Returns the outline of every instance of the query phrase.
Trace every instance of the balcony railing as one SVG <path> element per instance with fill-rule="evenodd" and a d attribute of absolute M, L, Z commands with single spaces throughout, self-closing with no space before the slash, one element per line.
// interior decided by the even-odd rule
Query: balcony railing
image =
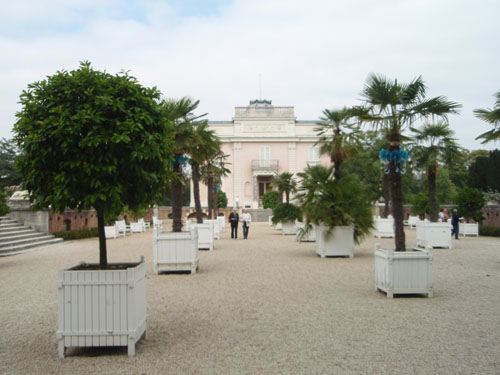
<path fill-rule="evenodd" d="M 252 170 L 261 169 L 278 170 L 279 168 L 279 160 L 252 160 L 251 162 L 251 166 Z"/>

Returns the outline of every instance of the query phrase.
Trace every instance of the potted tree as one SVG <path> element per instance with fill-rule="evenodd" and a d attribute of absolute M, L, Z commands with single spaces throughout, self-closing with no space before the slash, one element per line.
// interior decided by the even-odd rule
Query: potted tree
<path fill-rule="evenodd" d="M 459 234 L 466 235 L 473 235 L 478 236 L 479 232 L 478 223 L 485 219 L 481 210 L 484 207 L 485 203 L 484 195 L 478 190 L 467 186 L 459 191 L 455 199 L 459 216 L 464 218 L 466 222 L 459 222 Z M 471 222 L 472 219 L 475 222 Z"/>
<path fill-rule="evenodd" d="M 264 209 L 273 209 L 280 203 L 279 198 L 279 194 L 277 191 L 273 190 L 265 193 L 262 197 L 262 205 Z M 272 226 L 272 215 L 269 215 L 268 220 L 269 226 Z"/>
<path fill-rule="evenodd" d="M 365 103 L 363 107 L 358 107 L 356 111 L 361 122 L 373 124 L 383 130 L 389 142 L 388 150 L 382 149 L 380 155 L 390 180 L 395 226 L 395 249 L 382 249 L 378 243 L 375 250 L 375 262 L 376 288 L 387 293 L 388 297 L 392 298 L 394 294 L 425 294 L 432 297 L 432 261 L 433 257 L 432 248 L 422 250 L 416 249 L 406 251 L 403 217 L 403 199 L 401 185 L 401 175 L 405 170 L 405 163 L 409 154 L 401 148 L 405 130 L 413 125 L 417 119 L 432 117 L 446 119 L 448 114 L 457 112 L 460 105 L 443 97 L 426 98 L 426 87 L 421 76 L 408 83 L 402 83 L 396 80 L 393 81 L 381 75 L 371 74 L 368 79 L 362 92 Z"/>
<path fill-rule="evenodd" d="M 160 103 L 160 93 L 157 89 L 142 87 L 135 78 L 125 73 L 114 75 L 94 70 L 89 62 L 83 62 L 78 69 L 71 71 L 60 71 L 44 80 L 30 84 L 20 97 L 21 109 L 16 115 L 17 121 L 14 126 L 15 139 L 22 153 L 17 160 L 17 166 L 35 209 L 51 207 L 55 212 L 63 212 L 67 207 L 78 210 L 95 209 L 98 221 L 99 241 L 99 263 L 84 263 L 60 271 L 58 280 L 59 324 L 56 335 L 59 342 L 59 356 L 63 357 L 68 346 L 127 346 L 129 355 L 135 354 L 135 344 L 145 332 L 147 323 L 145 287 L 145 263 L 108 263 L 105 232 L 105 217 L 117 216 L 126 205 L 133 210 L 144 208 L 155 202 L 170 175 L 170 163 L 172 148 L 171 126 Z"/>
<path fill-rule="evenodd" d="M 278 189 L 279 199 L 280 203 L 277 204 L 273 210 L 273 215 L 272 222 L 279 225 L 283 235 L 295 235 L 297 230 L 296 225 L 296 221 L 302 221 L 302 215 L 299 208 L 294 204 L 290 202 L 290 194 L 297 192 L 297 185 L 296 181 L 293 177 L 293 174 L 289 172 L 283 172 L 272 180 L 271 184 Z M 283 203 L 283 192 L 285 195 L 285 203 Z"/>
<path fill-rule="evenodd" d="M 414 162 L 426 171 L 428 186 L 428 210 L 430 223 L 426 221 L 418 222 L 416 226 L 416 242 L 417 246 L 425 247 L 429 246 L 434 247 L 443 247 L 452 248 L 450 232 L 451 228 L 450 223 L 438 221 L 438 213 L 439 207 L 436 196 L 436 180 L 439 165 L 448 161 L 461 159 L 461 150 L 453 137 L 454 133 L 446 122 L 440 122 L 435 124 L 425 124 L 420 128 L 410 128 L 414 134 L 414 144 L 412 150 L 412 157 Z"/>
<path fill-rule="evenodd" d="M 305 171 L 298 174 L 302 179 L 297 198 L 305 216 L 306 230 L 313 224 L 316 228 L 316 253 L 322 257 L 331 256 L 344 256 L 353 257 L 354 243 L 359 243 L 372 228 L 372 215 L 368 196 L 356 179 L 351 175 L 342 176 L 337 179 L 334 178 L 334 166 L 328 167 L 320 165 L 306 167 Z"/>

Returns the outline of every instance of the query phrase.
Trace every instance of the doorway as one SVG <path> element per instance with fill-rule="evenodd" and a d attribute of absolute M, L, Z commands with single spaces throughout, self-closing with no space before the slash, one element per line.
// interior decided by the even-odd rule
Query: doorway
<path fill-rule="evenodd" d="M 271 185 L 272 179 L 273 181 L 273 176 L 258 176 L 257 178 L 258 188 L 258 192 L 259 206 L 261 206 L 261 203 L 262 197 L 265 193 L 273 190 Z"/>

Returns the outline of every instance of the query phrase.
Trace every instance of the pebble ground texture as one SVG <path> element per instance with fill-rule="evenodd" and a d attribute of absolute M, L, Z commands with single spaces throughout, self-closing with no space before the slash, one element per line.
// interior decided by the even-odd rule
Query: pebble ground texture
<path fill-rule="evenodd" d="M 500 239 L 488 237 L 468 238 L 453 242 L 454 249 L 435 249 L 433 298 L 411 297 L 388 298 L 374 287 L 374 247 L 377 240 L 371 236 L 355 248 L 355 258 L 322 258 L 315 256 L 314 243 L 297 243 L 294 236 L 283 236 L 267 223 L 253 223 L 248 240 L 231 240 L 227 227 L 221 240 L 215 241 L 215 251 L 201 251 L 198 274 L 154 274 L 152 268 L 152 231 L 108 241 L 109 262 L 136 261 L 144 254 L 147 264 L 147 299 L 148 321 L 147 336 L 137 343 L 135 357 L 128 357 L 126 348 L 69 348 L 64 359 L 58 359 L 56 333 L 57 327 L 57 271 L 83 261 L 96 262 L 98 258 L 98 239 L 74 241 L 19 255 L 0 258 L 0 374 L 413 374 L 500 374 Z M 415 244 L 415 231 L 407 230 L 407 245 Z M 393 239 L 379 240 L 386 247 L 393 246 Z"/>

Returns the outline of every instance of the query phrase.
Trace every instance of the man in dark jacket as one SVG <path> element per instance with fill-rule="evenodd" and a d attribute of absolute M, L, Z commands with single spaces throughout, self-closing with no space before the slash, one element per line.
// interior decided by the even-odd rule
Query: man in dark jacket
<path fill-rule="evenodd" d="M 231 238 L 237 239 L 237 234 L 238 226 L 239 216 L 236 209 L 235 208 L 231 214 L 230 214 L 228 218 L 229 222 L 231 225 Z"/>
<path fill-rule="evenodd" d="M 451 235 L 455 234 L 455 239 L 460 239 L 458 238 L 459 230 L 459 217 L 458 213 L 456 209 L 454 209 L 453 211 L 452 220 L 451 218 L 452 230 Z"/>

